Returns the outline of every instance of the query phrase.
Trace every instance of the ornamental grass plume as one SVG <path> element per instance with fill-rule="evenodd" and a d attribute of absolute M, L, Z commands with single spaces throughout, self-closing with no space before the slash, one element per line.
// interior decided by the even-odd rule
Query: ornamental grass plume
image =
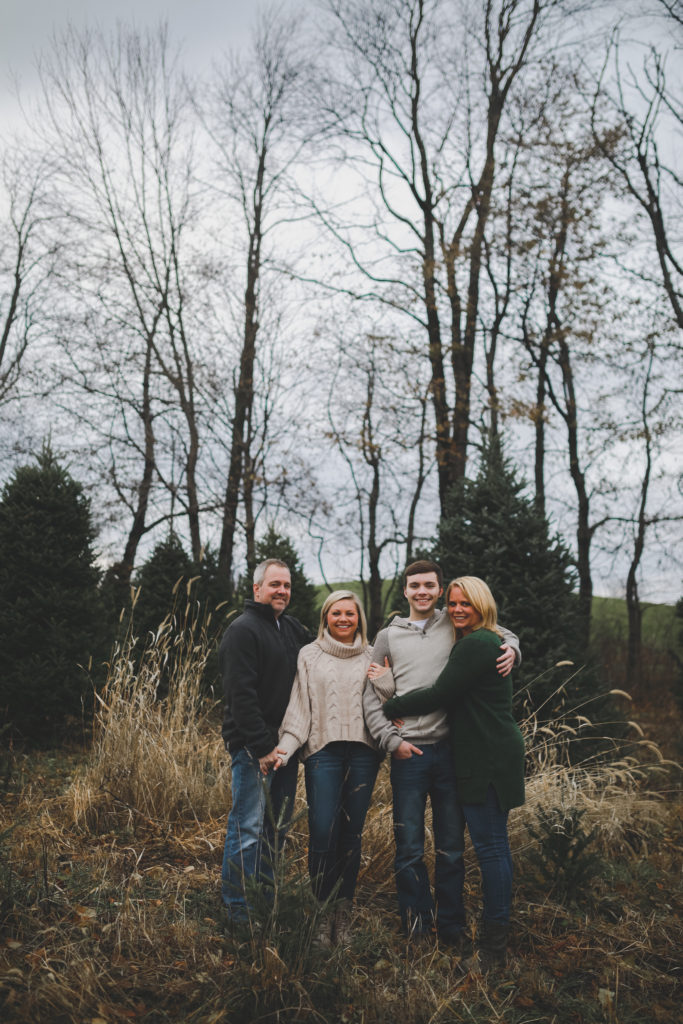
<path fill-rule="evenodd" d="M 667 812 L 656 789 L 678 766 L 664 758 L 656 744 L 645 738 L 638 723 L 620 718 L 617 723 L 601 722 L 598 728 L 586 713 L 591 704 L 611 697 L 630 703 L 630 695 L 621 689 L 612 689 L 572 706 L 570 699 L 561 718 L 540 723 L 537 710 L 521 723 L 527 754 L 526 802 L 511 818 L 511 841 L 518 857 L 537 860 L 536 847 L 543 833 L 550 840 L 564 835 L 568 844 L 606 854 L 639 852 L 653 830 L 657 830 Z M 575 671 L 560 687 L 569 698 Z M 611 724 L 620 725 L 621 736 L 608 735 Z M 572 667 L 571 662 L 565 662 L 555 667 Z M 579 753 L 585 743 L 584 757 Z"/>
<path fill-rule="evenodd" d="M 188 610 L 179 628 L 173 613 L 166 617 L 140 651 L 140 642 L 129 630 L 112 652 L 105 686 L 96 696 L 93 744 L 88 764 L 69 792 L 69 812 L 74 824 L 96 830 L 114 819 L 136 816 L 166 822 L 201 820 L 225 814 L 229 780 L 228 761 L 216 722 L 216 701 L 202 693 L 202 678 L 209 654 L 208 623 L 190 619 Z"/>

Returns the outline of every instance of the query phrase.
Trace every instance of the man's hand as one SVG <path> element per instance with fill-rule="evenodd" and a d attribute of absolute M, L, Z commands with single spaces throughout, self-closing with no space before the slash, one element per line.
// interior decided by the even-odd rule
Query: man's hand
<path fill-rule="evenodd" d="M 259 763 L 262 774 L 268 775 L 271 769 L 276 770 L 282 762 L 281 755 L 286 754 L 286 750 L 280 749 L 276 747 L 270 753 L 259 758 Z"/>
<path fill-rule="evenodd" d="M 397 748 L 392 753 L 392 757 L 398 760 L 409 759 L 414 755 L 422 755 L 422 750 L 404 739 Z"/>
<path fill-rule="evenodd" d="M 384 658 L 384 666 L 382 666 L 378 663 L 372 662 L 368 669 L 367 675 L 371 680 L 376 679 L 383 675 L 390 668 L 388 656 Z"/>
<path fill-rule="evenodd" d="M 506 643 L 501 645 L 501 653 L 496 662 L 498 673 L 503 677 L 507 677 L 510 673 L 514 665 L 515 659 L 515 651 Z"/>

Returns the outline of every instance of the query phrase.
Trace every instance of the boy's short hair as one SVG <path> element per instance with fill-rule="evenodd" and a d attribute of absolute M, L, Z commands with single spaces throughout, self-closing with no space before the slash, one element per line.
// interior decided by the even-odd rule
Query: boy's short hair
<path fill-rule="evenodd" d="M 441 567 L 435 562 L 430 560 L 422 559 L 409 564 L 405 569 L 403 575 L 403 584 L 404 590 L 407 585 L 408 577 L 419 574 L 428 573 L 435 573 L 437 577 L 440 589 L 443 587 L 443 573 Z"/>

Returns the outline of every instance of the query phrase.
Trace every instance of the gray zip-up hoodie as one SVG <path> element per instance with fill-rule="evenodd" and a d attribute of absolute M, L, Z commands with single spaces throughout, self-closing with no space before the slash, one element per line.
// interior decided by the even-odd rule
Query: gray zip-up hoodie
<path fill-rule="evenodd" d="M 371 660 L 381 665 L 388 659 L 396 695 L 400 695 L 434 683 L 446 664 L 454 643 L 453 627 L 445 609 L 435 611 L 422 628 L 408 619 L 397 617 L 378 634 L 372 651 Z M 405 740 L 417 746 L 436 743 L 449 735 L 445 709 L 424 715 L 407 717 L 400 730 L 384 715 L 381 700 L 373 686 L 366 682 L 363 697 L 363 708 L 367 727 L 382 749 L 391 753 Z M 515 665 L 521 664 L 519 640 L 516 635 L 499 625 L 505 642 L 515 650 Z M 382 676 L 383 689 L 391 688 L 388 679 Z"/>

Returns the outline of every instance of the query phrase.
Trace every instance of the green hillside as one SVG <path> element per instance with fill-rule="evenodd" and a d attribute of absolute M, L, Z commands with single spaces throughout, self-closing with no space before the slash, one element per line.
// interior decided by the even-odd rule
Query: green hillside
<path fill-rule="evenodd" d="M 674 605 L 642 603 L 643 616 L 642 633 L 643 645 L 659 651 L 667 651 L 677 646 L 677 632 L 675 620 L 675 610 Z M 615 640 L 626 640 L 628 632 L 627 612 L 625 600 L 616 598 L 594 597 L 592 608 L 592 633 L 595 638 L 604 633 Z"/>

